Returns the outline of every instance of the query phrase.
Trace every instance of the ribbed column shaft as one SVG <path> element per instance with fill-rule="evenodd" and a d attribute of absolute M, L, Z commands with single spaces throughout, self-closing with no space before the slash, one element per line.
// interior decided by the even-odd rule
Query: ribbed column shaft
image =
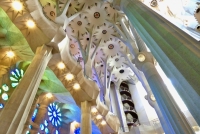
<path fill-rule="evenodd" d="M 36 94 L 42 77 L 48 63 L 52 55 L 51 52 L 52 48 L 48 47 L 44 45 L 38 48 L 34 57 L 31 63 L 25 73 L 19 84 L 13 93 L 2 112 L 1 111 L 0 120 L 0 126 L 1 134 L 21 134 L 22 132 L 30 110 L 34 99 Z"/>
<path fill-rule="evenodd" d="M 82 102 L 81 103 L 81 134 L 90 134 L 92 133 L 91 118 L 91 112 L 90 114 L 91 110 L 91 106 L 90 102 L 86 101 Z"/>
<path fill-rule="evenodd" d="M 160 109 L 161 109 L 163 117 L 164 117 L 171 131 L 170 130 L 170 134 L 194 134 L 193 130 L 192 129 L 181 111 L 176 103 L 172 97 L 162 79 L 155 68 L 155 67 L 152 63 L 148 62 L 145 62 L 142 67 L 142 71 L 144 74 L 151 88 L 156 99 Z"/>
<path fill-rule="evenodd" d="M 130 28 L 135 38 L 137 45 L 137 46 L 139 50 L 139 52 L 141 52 L 144 51 L 142 52 L 146 51 L 147 51 L 147 50 L 146 46 L 144 42 L 138 34 L 134 27 L 132 26 L 130 26 Z"/>
<path fill-rule="evenodd" d="M 200 109 L 200 103 L 196 103 L 200 101 L 200 89 L 199 91 L 200 83 L 199 81 L 200 77 L 200 46 L 198 41 L 194 39 L 161 16 L 150 9 L 140 1 L 136 0 L 121 0 L 121 8 L 127 16 L 129 20 L 134 27 L 137 31 L 141 38 L 143 39 L 150 50 L 167 76 L 172 82 L 173 85 L 186 105 L 192 115 L 200 126 L 200 115 L 199 117 Z"/>

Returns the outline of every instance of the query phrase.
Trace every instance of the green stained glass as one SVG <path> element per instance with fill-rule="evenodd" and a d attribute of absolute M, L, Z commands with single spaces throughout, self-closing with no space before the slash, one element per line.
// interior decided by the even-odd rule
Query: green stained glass
<path fill-rule="evenodd" d="M 5 84 L 4 85 L 3 83 L 2 88 L 4 91 L 9 91 L 9 87 Z"/>
<path fill-rule="evenodd" d="M 15 88 L 19 83 L 21 80 L 21 79 L 24 75 L 24 72 L 21 68 L 20 70 L 16 68 L 15 70 L 11 71 L 11 75 L 10 78 L 11 82 L 11 86 Z"/>
<path fill-rule="evenodd" d="M 2 99 L 6 101 L 7 99 L 8 101 L 8 94 L 4 93 L 2 95 Z"/>

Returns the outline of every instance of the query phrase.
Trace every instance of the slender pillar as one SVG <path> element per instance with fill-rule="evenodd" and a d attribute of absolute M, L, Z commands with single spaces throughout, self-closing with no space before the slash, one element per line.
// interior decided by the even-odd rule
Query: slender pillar
<path fill-rule="evenodd" d="M 135 60 L 136 67 L 141 70 L 144 74 L 149 84 L 156 99 L 160 109 L 170 129 L 170 134 L 194 134 L 194 132 L 189 124 L 181 111 L 173 98 L 169 92 L 167 88 L 162 79 L 158 73 L 153 63 L 153 57 L 151 54 L 151 53 L 146 52 L 142 52 L 141 54 L 140 52 Z"/>
<path fill-rule="evenodd" d="M 19 84 L 13 93 L 0 115 L 0 126 L 1 134 L 21 134 L 23 130 L 25 124 L 34 99 L 36 94 L 42 77 L 48 63 L 52 55 L 51 53 L 52 49 L 51 47 L 48 47 L 45 45 L 38 48 L 34 57 L 31 63 L 25 73 Z"/>
<path fill-rule="evenodd" d="M 38 97 L 35 97 L 35 98 L 32 105 L 29 113 L 26 121 L 24 125 L 23 132 L 23 134 L 25 134 L 29 129 L 29 125 L 31 125 L 31 121 L 33 113 L 36 107 Z"/>
<path fill-rule="evenodd" d="M 172 82 L 172 83 L 183 100 L 190 112 L 200 126 L 200 115 L 199 117 L 200 109 L 200 103 L 196 103 L 200 101 L 200 81 L 199 83 L 200 75 L 200 67 L 199 69 L 200 63 L 200 47 L 199 42 L 191 37 L 161 16 L 149 8 L 140 1 L 138 0 L 121 0 L 121 8 L 127 16 L 129 20 L 134 27 L 137 31 L 140 36 L 145 42 L 148 47 L 151 51 L 154 56 L 167 76 Z"/>
<path fill-rule="evenodd" d="M 115 94 L 115 102 L 117 110 L 117 113 L 120 121 L 121 127 L 123 132 L 129 132 L 129 128 L 128 128 L 125 114 L 123 108 L 121 97 L 119 90 L 120 87 L 118 86 L 113 89 L 111 90 L 114 90 Z"/>
<path fill-rule="evenodd" d="M 91 112 L 90 114 L 91 110 L 91 106 L 90 102 L 86 101 L 82 102 L 81 103 L 81 134 L 90 134 L 92 133 L 91 118 Z"/>
<path fill-rule="evenodd" d="M 153 94 L 151 89 L 144 75 L 144 74 L 139 72 L 139 77 L 142 77 L 139 79 L 143 79 L 142 84 L 145 88 L 147 93 L 148 98 L 147 98 L 149 103 L 154 109 L 156 112 L 161 124 L 163 129 L 166 134 L 170 133 L 170 131 L 169 127 L 164 118 L 161 112 L 156 100 L 154 100 L 156 101 L 152 100 L 151 95 Z"/>
<path fill-rule="evenodd" d="M 166 133 L 170 133 L 170 129 L 169 129 L 167 124 L 160 110 L 156 101 L 154 101 L 150 98 L 152 94 L 151 88 L 150 87 L 144 75 L 137 70 L 136 67 L 132 66 L 131 67 L 132 71 L 136 74 L 139 80 L 140 80 L 148 95 L 148 99 L 147 97 L 149 103 L 155 110 L 157 114 L 163 129 L 165 132 Z M 144 42 L 140 37 L 137 32 L 135 28 L 131 27 L 133 28 L 131 28 L 128 23 L 128 27 L 126 24 L 125 26 L 125 18 L 121 18 L 120 22 L 123 29 L 130 42 L 135 42 L 133 41 L 135 40 L 137 44 L 137 47 L 134 48 L 137 48 L 138 47 L 139 51 L 147 52 L 147 50 L 146 46 Z M 131 38 L 132 36 L 130 33 L 131 30 L 134 36 L 133 38 Z M 136 44 L 134 44 L 135 45 L 136 47 Z M 132 39 L 134 38 L 134 40 Z"/>

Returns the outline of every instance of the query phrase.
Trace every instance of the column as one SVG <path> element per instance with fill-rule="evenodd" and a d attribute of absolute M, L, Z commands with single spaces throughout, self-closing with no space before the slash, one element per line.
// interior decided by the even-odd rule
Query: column
<path fill-rule="evenodd" d="M 147 93 L 147 95 L 148 99 L 147 97 L 149 103 L 155 110 L 157 114 L 163 129 L 165 132 L 166 133 L 170 133 L 170 131 L 166 122 L 165 121 L 159 108 L 157 102 L 152 100 L 151 97 L 152 93 L 151 88 L 150 88 L 148 83 L 144 75 L 137 70 L 134 66 L 131 66 L 132 71 L 133 71 L 141 82 Z M 138 33 L 135 28 L 129 26 L 132 24 L 129 25 L 128 23 L 127 25 L 124 23 L 128 21 L 126 19 L 122 17 L 120 20 L 121 25 L 128 38 L 130 42 L 134 42 L 135 39 L 136 43 L 134 48 L 135 48 L 139 47 L 138 48 L 138 52 L 140 51 L 147 52 L 147 50 L 146 46 L 144 42 L 140 37 Z M 132 32 L 134 37 L 132 39 L 132 35 L 129 33 Z M 136 46 L 137 43 L 137 47 Z"/>
<path fill-rule="evenodd" d="M 6 105 L 0 116 L 0 126 L 1 134 L 21 134 L 23 130 L 25 124 L 34 99 L 36 94 L 42 77 L 48 63 L 48 62 L 52 56 L 51 52 L 52 48 L 45 45 L 44 45 L 36 49 L 38 50 L 36 52 L 36 53 L 31 63 L 27 69 L 21 81 L 13 93 Z"/>
<path fill-rule="evenodd" d="M 121 87 L 117 86 L 113 89 L 110 90 L 114 90 L 115 94 L 115 102 L 117 110 L 117 114 L 119 118 L 121 127 L 121 130 L 124 132 L 129 132 L 129 129 L 127 123 L 125 114 L 123 108 L 121 97 L 119 90 L 119 88 Z"/>
<path fill-rule="evenodd" d="M 27 134 L 26 133 L 29 129 L 29 125 L 31 125 L 31 121 L 33 113 L 36 107 L 38 96 L 36 97 L 35 98 L 32 105 L 30 110 L 26 121 L 24 125 L 23 132 L 23 134 Z"/>
<path fill-rule="evenodd" d="M 186 119 L 168 90 L 162 79 L 158 73 L 153 63 L 153 56 L 148 52 L 140 52 L 135 59 L 135 63 L 137 68 L 143 72 L 155 97 L 159 107 L 165 120 L 169 126 L 170 134 L 194 134 L 194 132 L 190 126 Z"/>
<path fill-rule="evenodd" d="M 139 73 L 139 74 L 141 78 L 142 79 L 143 79 L 142 85 L 144 86 L 146 90 L 149 104 L 153 107 L 156 112 L 161 124 L 163 129 L 166 134 L 170 133 L 170 129 L 169 129 L 168 125 L 163 117 L 163 116 L 157 103 L 157 101 L 152 99 L 151 96 L 152 95 L 153 95 L 152 91 L 143 73 Z"/>
<path fill-rule="evenodd" d="M 91 118 L 91 112 L 90 114 L 91 110 L 91 106 L 90 102 L 86 101 L 82 102 L 81 103 L 81 134 L 90 134 L 92 133 Z"/>
<path fill-rule="evenodd" d="M 200 125 L 200 115 L 199 117 L 200 109 L 200 103 L 196 103 L 200 101 L 200 89 L 199 91 L 200 83 L 199 81 L 200 77 L 200 67 L 199 69 L 200 63 L 199 57 L 200 51 L 200 46 L 198 41 L 192 38 L 180 29 L 175 26 L 155 12 L 138 0 L 121 0 L 121 8 L 127 16 L 129 20 L 134 27 L 137 31 L 140 36 L 145 42 L 158 62 L 165 73 L 170 80 L 172 80 L 172 83 L 183 100 L 189 110 L 199 125 Z"/>

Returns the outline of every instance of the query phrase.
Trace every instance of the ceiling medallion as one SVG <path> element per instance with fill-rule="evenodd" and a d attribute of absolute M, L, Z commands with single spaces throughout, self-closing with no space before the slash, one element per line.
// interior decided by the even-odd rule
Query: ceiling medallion
<path fill-rule="evenodd" d="M 96 18 L 96 19 L 100 17 L 100 13 L 99 12 L 95 12 L 94 14 L 94 18 Z"/>
<path fill-rule="evenodd" d="M 53 11 L 51 11 L 50 14 L 50 16 L 54 17 L 55 16 L 55 12 Z"/>
<path fill-rule="evenodd" d="M 73 48 L 76 46 L 73 44 L 71 44 L 70 47 Z"/>
<path fill-rule="evenodd" d="M 102 34 L 106 34 L 107 32 L 108 31 L 104 30 L 103 29 Z"/>
<path fill-rule="evenodd" d="M 122 69 L 118 71 L 120 72 L 118 73 L 124 73 L 124 70 Z"/>
<path fill-rule="evenodd" d="M 80 26 L 83 24 L 81 23 L 83 22 L 79 21 L 76 23 Z"/>
<path fill-rule="evenodd" d="M 109 44 L 108 47 L 109 49 L 113 49 L 114 47 L 114 45 L 113 44 Z"/>
<path fill-rule="evenodd" d="M 82 62 L 83 60 L 83 58 L 82 57 L 78 57 L 77 63 L 78 62 Z"/>
<path fill-rule="evenodd" d="M 152 7 L 156 7 L 157 5 L 157 0 L 152 0 L 150 3 L 150 4 Z"/>
<path fill-rule="evenodd" d="M 115 60 L 116 62 L 119 61 L 119 58 L 116 58 Z"/>
<path fill-rule="evenodd" d="M 196 13 L 199 13 L 200 11 L 200 7 L 196 9 Z"/>

